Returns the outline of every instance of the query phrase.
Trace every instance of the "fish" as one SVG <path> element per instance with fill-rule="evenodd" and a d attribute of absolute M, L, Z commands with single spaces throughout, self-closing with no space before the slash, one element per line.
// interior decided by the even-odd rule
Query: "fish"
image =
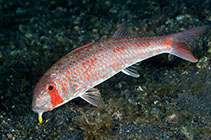
<path fill-rule="evenodd" d="M 95 86 L 96 86 L 110 78 L 116 74 L 122 72 L 137 79 L 140 75 L 133 66 L 137 63 L 157 55 L 167 53 L 191 62 L 196 62 L 198 61 L 193 55 L 191 51 L 186 44 L 186 42 L 191 40 L 203 33 L 208 27 L 207 25 L 196 27 L 192 29 L 177 33 L 163 36 L 154 36 L 146 37 L 134 35 L 130 32 L 125 24 L 120 24 L 112 37 L 108 39 L 90 43 L 76 49 L 70 52 L 64 56 L 54 64 L 47 71 L 36 84 L 34 89 L 32 105 L 32 110 L 36 113 L 38 113 L 38 119 L 41 124 L 43 120 L 42 115 L 45 112 L 50 111 L 78 97 L 83 99 L 94 106 L 98 106 L 104 103 L 103 102 L 100 92 Z"/>

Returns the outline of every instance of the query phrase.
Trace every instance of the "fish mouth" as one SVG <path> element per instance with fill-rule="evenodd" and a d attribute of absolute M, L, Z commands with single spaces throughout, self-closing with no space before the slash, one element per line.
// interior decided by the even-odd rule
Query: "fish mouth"
<path fill-rule="evenodd" d="M 32 111 L 39 114 L 40 113 L 46 112 L 47 111 L 51 111 L 52 109 L 51 108 L 47 108 L 35 106 L 36 107 L 32 107 Z"/>
<path fill-rule="evenodd" d="M 42 108 L 34 103 L 32 103 L 32 111 L 36 113 L 43 112 L 43 109 L 40 109 Z"/>
<path fill-rule="evenodd" d="M 46 112 L 42 110 L 37 107 L 33 107 L 32 110 L 34 112 L 39 114 L 41 112 Z"/>

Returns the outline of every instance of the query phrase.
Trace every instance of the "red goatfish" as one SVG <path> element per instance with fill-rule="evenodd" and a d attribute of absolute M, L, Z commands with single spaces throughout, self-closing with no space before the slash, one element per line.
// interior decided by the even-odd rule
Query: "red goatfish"
<path fill-rule="evenodd" d="M 208 26 L 204 26 L 198 27 L 182 32 L 165 36 L 151 37 L 141 37 L 132 35 L 122 23 L 115 33 L 112 38 L 94 43 L 90 43 L 74 50 L 70 52 L 54 64 L 42 77 L 36 85 L 34 90 L 32 106 L 33 111 L 39 114 L 39 122 L 42 123 L 42 114 L 66 103 L 75 98 L 79 97 L 96 107 L 102 103 L 100 92 L 94 87 L 120 72 L 122 72 L 133 77 L 139 77 L 138 73 L 133 67 L 129 67 L 135 64 L 146 59 L 160 54 L 167 53 L 171 54 L 191 62 L 197 62 L 197 60 L 187 46 L 185 42 L 194 38 L 203 33 Z"/>

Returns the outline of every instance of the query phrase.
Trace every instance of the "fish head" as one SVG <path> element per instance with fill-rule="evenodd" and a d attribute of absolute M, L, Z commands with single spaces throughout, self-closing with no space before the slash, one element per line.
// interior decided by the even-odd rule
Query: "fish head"
<path fill-rule="evenodd" d="M 39 114 L 39 118 L 38 118 L 40 123 L 42 123 L 42 114 L 45 112 L 49 111 L 53 109 L 64 102 L 64 101 L 60 95 L 61 90 L 60 92 L 59 87 L 60 87 L 59 83 L 55 77 L 56 76 L 50 75 L 44 75 L 36 85 L 34 91 L 33 95 L 32 108 L 33 111 Z"/>

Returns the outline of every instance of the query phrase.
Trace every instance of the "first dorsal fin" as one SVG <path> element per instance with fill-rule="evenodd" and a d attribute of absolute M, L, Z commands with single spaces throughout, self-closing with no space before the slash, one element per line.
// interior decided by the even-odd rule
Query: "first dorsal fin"
<path fill-rule="evenodd" d="M 129 32 L 127 27 L 125 23 L 123 23 L 117 26 L 117 30 L 115 32 L 113 36 L 114 38 L 125 37 L 131 36 L 133 35 Z"/>

